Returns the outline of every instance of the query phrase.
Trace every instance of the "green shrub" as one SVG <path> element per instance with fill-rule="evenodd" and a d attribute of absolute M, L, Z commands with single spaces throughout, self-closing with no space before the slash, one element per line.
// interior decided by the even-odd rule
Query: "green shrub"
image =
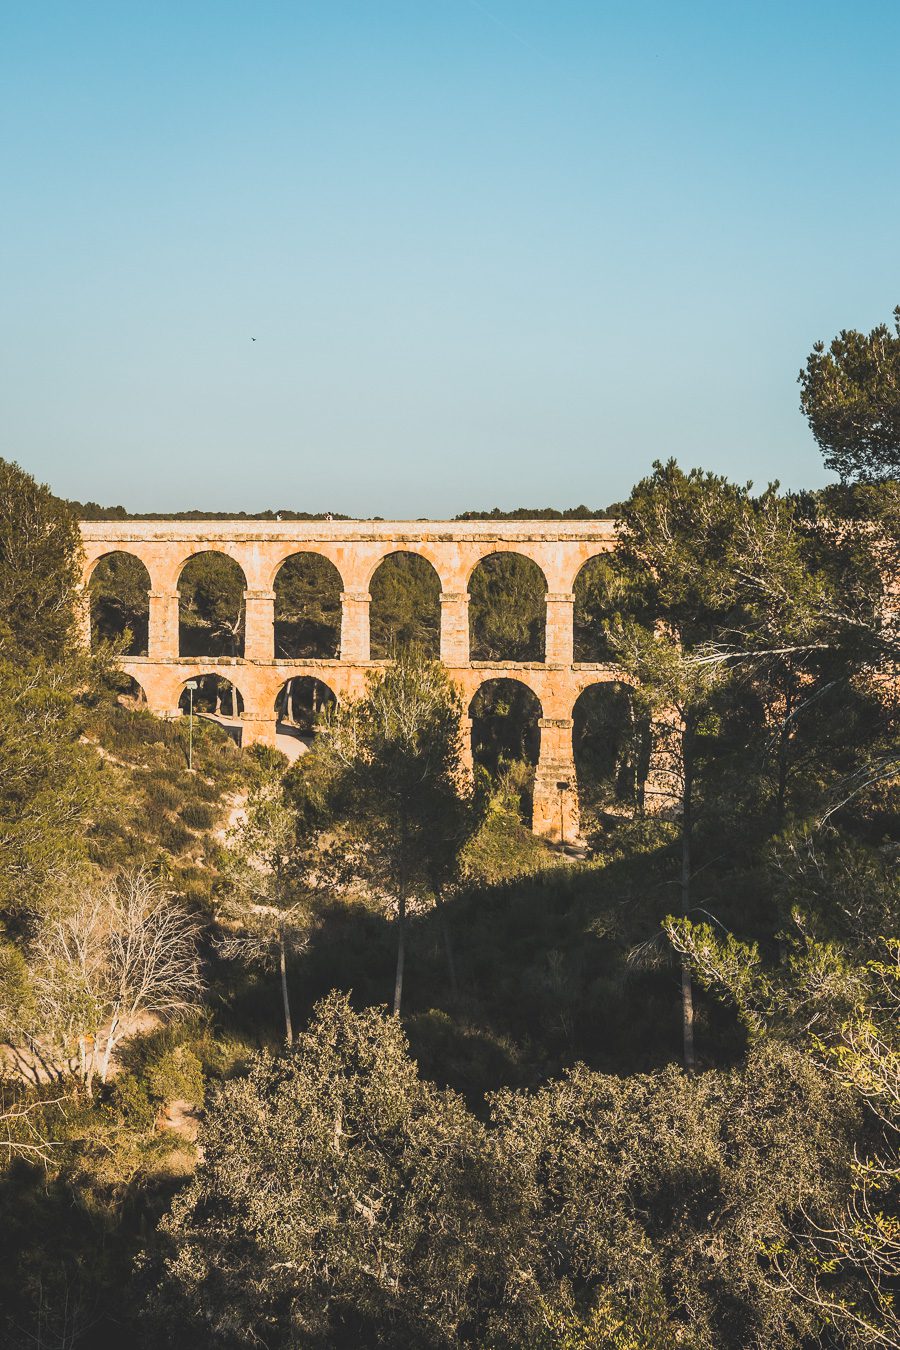
<path fill-rule="evenodd" d="M 217 813 L 211 805 L 198 801 L 184 803 L 180 811 L 180 817 L 183 823 L 191 829 L 200 830 L 210 830 L 215 823 Z"/>
<path fill-rule="evenodd" d="M 175 811 L 183 801 L 183 795 L 171 780 L 171 774 L 161 775 L 153 774 L 143 784 L 143 790 L 148 808 L 154 811 L 161 812 Z"/>
<path fill-rule="evenodd" d="M 175 1100 L 184 1100 L 195 1106 L 203 1105 L 205 1087 L 202 1064 L 196 1054 L 186 1045 L 179 1045 L 164 1054 L 148 1067 L 146 1078 L 149 1096 L 164 1105 Z"/>
<path fill-rule="evenodd" d="M 265 775 L 283 770 L 286 766 L 286 758 L 281 751 L 269 746 L 258 744 L 249 748 L 248 757 L 252 764 Z"/>
<path fill-rule="evenodd" d="M 158 825 L 158 838 L 160 846 L 174 855 L 183 851 L 194 842 L 194 836 L 185 827 L 180 820 L 172 820 L 162 819 Z"/>
<path fill-rule="evenodd" d="M 535 773 L 533 765 L 525 760 L 500 758 L 492 807 L 502 812 L 528 813 L 531 806 Z"/>
<path fill-rule="evenodd" d="M 606 864 L 631 860 L 671 847 L 678 837 L 678 829 L 674 822 L 655 816 L 618 817 L 604 814 L 596 823 L 587 836 L 592 857 Z"/>
<path fill-rule="evenodd" d="M 135 1128 L 149 1128 L 153 1121 L 155 1114 L 146 1086 L 133 1072 L 123 1071 L 115 1078 L 110 1091 L 110 1103 L 122 1122 Z"/>
<path fill-rule="evenodd" d="M 464 872 L 468 880 L 491 884 L 505 881 L 515 877 L 533 874 L 558 864 L 562 860 L 545 843 L 521 822 L 517 813 L 492 806 L 480 828 L 464 849 L 462 857 Z"/>

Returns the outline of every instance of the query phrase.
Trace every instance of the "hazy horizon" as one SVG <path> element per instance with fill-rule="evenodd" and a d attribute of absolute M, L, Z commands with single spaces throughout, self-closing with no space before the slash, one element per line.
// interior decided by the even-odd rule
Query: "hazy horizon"
<path fill-rule="evenodd" d="M 162 4 L 149 8 L 48 4 L 5 8 L 0 22 L 4 292 L 0 342 L 0 450 L 65 497 L 140 511 L 293 509 L 412 519 L 519 506 L 606 506 L 622 498 L 657 457 L 792 489 L 831 481 L 798 407 L 797 374 L 815 340 L 888 321 L 900 294 L 898 135 L 895 82 L 900 10 L 889 3 L 671 7 L 659 0 L 626 8 L 577 0 L 460 0 L 456 3 Z"/>

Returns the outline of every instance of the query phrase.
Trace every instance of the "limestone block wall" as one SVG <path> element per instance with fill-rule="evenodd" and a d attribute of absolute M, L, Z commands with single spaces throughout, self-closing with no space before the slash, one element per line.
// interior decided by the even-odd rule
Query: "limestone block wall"
<path fill-rule="evenodd" d="M 467 710 L 480 685 L 491 679 L 517 679 L 533 691 L 541 706 L 540 745 L 534 796 L 534 830 L 553 839 L 573 839 L 579 829 L 571 714 L 578 695 L 592 683 L 621 678 L 614 667 L 573 662 L 574 586 L 586 561 L 615 547 L 614 521 L 417 522 L 319 521 L 304 522 L 128 521 L 82 523 L 85 589 L 98 560 L 115 551 L 129 552 L 140 559 L 150 576 L 148 656 L 124 659 L 122 668 L 143 687 L 150 708 L 161 715 L 175 715 L 185 680 L 216 671 L 232 681 L 243 697 L 242 744 L 274 743 L 276 698 L 286 679 L 310 675 L 328 685 L 339 700 L 363 692 L 367 672 L 383 663 L 370 660 L 369 624 L 370 582 L 380 562 L 395 552 L 413 552 L 425 558 L 435 569 L 441 584 L 440 658 L 461 689 Z M 490 554 L 518 552 L 538 564 L 546 582 L 546 642 L 544 662 L 471 662 L 469 652 L 469 582 L 476 565 Z M 326 557 L 340 573 L 342 615 L 339 659 L 276 661 L 274 642 L 275 580 L 285 560 L 306 551 Z M 242 658 L 181 657 L 179 653 L 178 581 L 190 558 L 207 551 L 223 552 L 241 567 L 245 580 L 245 650 Z M 470 737 L 471 721 L 466 716 L 463 729 Z M 84 637 L 89 640 L 88 606 Z"/>

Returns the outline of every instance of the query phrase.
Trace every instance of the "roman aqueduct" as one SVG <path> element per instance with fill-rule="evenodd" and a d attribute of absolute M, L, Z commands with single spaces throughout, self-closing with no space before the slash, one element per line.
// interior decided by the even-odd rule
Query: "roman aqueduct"
<path fill-rule="evenodd" d="M 124 658 L 122 668 L 143 689 L 150 709 L 163 716 L 176 715 L 186 681 L 217 672 L 231 681 L 243 700 L 241 744 L 275 743 L 276 701 L 287 679 L 309 676 L 327 686 L 338 700 L 363 692 L 367 673 L 383 663 L 370 657 L 370 581 L 382 561 L 396 553 L 416 553 L 433 567 L 440 582 L 440 658 L 461 690 L 467 710 L 480 685 L 492 679 L 519 680 L 540 701 L 540 742 L 534 789 L 533 829 L 551 838 L 572 838 L 578 829 L 578 805 L 572 737 L 574 704 L 589 686 L 622 678 L 613 666 L 574 661 L 574 588 L 579 571 L 591 559 L 615 547 L 613 521 L 394 522 L 370 521 L 138 521 L 82 523 L 85 594 L 97 562 L 113 553 L 130 553 L 142 562 L 150 578 L 147 655 Z M 469 585 L 473 571 L 482 560 L 496 553 L 520 553 L 539 567 L 545 583 L 546 626 L 544 660 L 488 662 L 470 660 Z M 277 660 L 275 646 L 275 587 L 278 571 L 291 556 L 312 553 L 322 556 L 336 568 L 342 581 L 339 655 L 332 659 Z M 224 554 L 242 568 L 245 584 L 244 654 L 240 658 L 179 655 L 179 578 L 188 561 L 209 551 Z M 463 718 L 464 742 L 471 754 L 471 718 Z M 89 606 L 84 607 L 89 638 Z"/>

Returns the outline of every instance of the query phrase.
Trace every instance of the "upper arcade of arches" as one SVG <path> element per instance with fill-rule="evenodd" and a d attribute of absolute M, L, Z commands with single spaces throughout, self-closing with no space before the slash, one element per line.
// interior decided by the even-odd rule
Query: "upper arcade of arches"
<path fill-rule="evenodd" d="M 606 621 L 612 618 L 616 607 L 616 585 L 609 554 L 605 553 L 589 558 L 579 571 L 574 581 L 574 658 L 576 662 L 608 662 L 615 659 L 613 644 L 604 626 Z"/>
<path fill-rule="evenodd" d="M 242 567 L 250 591 L 271 592 L 277 572 L 287 558 L 300 551 L 321 553 L 338 569 L 345 591 L 367 591 L 373 573 L 386 555 L 399 551 L 418 552 L 436 569 L 444 593 L 466 593 L 471 572 L 490 553 L 514 551 L 532 559 L 543 571 L 549 592 L 572 592 L 577 572 L 590 557 L 615 547 L 615 522 L 608 520 L 580 521 L 296 521 L 188 521 L 134 520 L 81 523 L 85 557 L 85 581 L 101 555 L 117 549 L 135 554 L 149 570 L 152 592 L 175 593 L 181 569 L 192 554 L 209 550 L 227 553 Z"/>
<path fill-rule="evenodd" d="M 198 568 L 202 568 L 214 560 L 240 581 L 242 588 L 247 586 L 246 574 L 239 560 L 233 557 L 231 550 L 222 546 L 213 547 L 197 547 L 184 556 L 179 564 L 175 580 L 179 590 L 183 589 L 185 577 Z"/>

